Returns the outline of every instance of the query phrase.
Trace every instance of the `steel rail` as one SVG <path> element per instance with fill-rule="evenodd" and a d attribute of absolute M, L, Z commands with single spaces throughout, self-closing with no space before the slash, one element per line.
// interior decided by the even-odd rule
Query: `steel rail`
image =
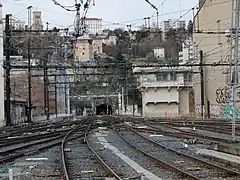
<path fill-rule="evenodd" d="M 66 163 L 66 161 L 65 150 L 64 152 L 66 142 L 67 142 L 71 139 L 68 139 L 70 135 L 80 127 L 80 125 L 77 126 L 73 129 L 68 132 L 64 137 L 61 143 L 61 151 L 62 161 L 64 173 L 64 175 L 66 179 L 67 180 L 69 180 L 69 175 Z M 79 137 L 80 137 L 84 135 L 84 133 L 83 133 L 78 136 Z"/>
<path fill-rule="evenodd" d="M 24 149 L 19 152 L 15 152 L 14 154 L 10 154 L 0 157 L 0 162 L 7 163 L 5 162 L 9 162 L 15 159 L 23 156 L 29 154 L 33 153 L 38 152 L 41 150 L 55 146 L 62 143 L 62 137 L 66 135 L 64 134 L 62 135 L 55 137 L 44 140 L 41 140 L 37 142 L 32 142 L 28 144 L 14 148 L 11 148 L 7 150 L 3 150 L 2 153 L 4 154 L 13 152 L 17 150 Z M 32 146 L 40 144 L 44 144 L 42 143 L 49 143 L 40 146 L 33 149 L 31 149 Z M 73 139 L 75 138 L 70 138 Z"/>
<path fill-rule="evenodd" d="M 87 144 L 89 148 L 93 153 L 98 161 L 106 171 L 107 171 L 111 174 L 118 180 L 122 180 L 122 178 L 117 175 L 118 174 L 113 171 L 115 170 L 111 170 L 113 169 L 107 165 L 104 161 L 93 148 L 90 144 L 87 137 L 87 133 L 85 133 L 85 139 Z"/>
<path fill-rule="evenodd" d="M 170 126 L 166 127 L 175 131 L 177 132 L 169 132 L 165 130 L 159 128 L 153 125 L 150 124 L 146 125 L 152 128 L 165 133 L 165 134 L 177 137 L 181 136 L 182 137 L 194 138 L 197 139 L 208 140 L 215 143 L 223 142 L 228 143 L 232 143 L 232 141 L 227 139 L 223 139 L 216 137 L 205 136 L 203 135 L 191 132 L 187 132 L 179 129 L 175 129 L 174 127 L 168 127 Z"/>
<path fill-rule="evenodd" d="M 133 148 L 138 151 L 145 155 L 146 156 L 154 160 L 162 165 L 167 169 L 171 169 L 173 171 L 177 173 L 179 173 L 184 176 L 187 177 L 192 180 L 199 180 L 201 179 L 184 171 L 160 159 L 145 151 L 139 148 L 132 143 L 125 139 L 122 134 L 118 131 L 116 127 L 115 126 L 115 131 L 116 131 L 120 138 Z"/>
<path fill-rule="evenodd" d="M 174 149 L 159 143 L 152 140 L 144 136 L 135 130 L 133 129 L 129 126 L 128 126 L 130 130 L 144 139 L 160 147 L 173 152 L 179 155 L 183 156 L 187 158 L 195 161 L 206 165 L 213 168 L 221 170 L 233 175 L 240 175 L 240 172 L 235 171 L 230 169 L 228 169 L 224 167 L 214 164 L 213 163 L 204 161 L 198 158 L 184 153 L 176 150 Z"/>

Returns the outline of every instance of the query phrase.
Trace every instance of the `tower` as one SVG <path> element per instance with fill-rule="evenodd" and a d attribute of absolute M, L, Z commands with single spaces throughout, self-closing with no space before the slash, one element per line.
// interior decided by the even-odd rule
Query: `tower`
<path fill-rule="evenodd" d="M 41 11 L 34 11 L 33 14 L 33 30 L 43 30 L 43 27 L 41 17 Z"/>

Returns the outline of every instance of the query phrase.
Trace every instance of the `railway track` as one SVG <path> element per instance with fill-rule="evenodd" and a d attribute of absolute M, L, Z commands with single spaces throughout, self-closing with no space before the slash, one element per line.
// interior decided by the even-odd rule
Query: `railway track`
<path fill-rule="evenodd" d="M 29 124 L 23 125 L 4 127 L 0 129 L 0 139 L 7 138 L 10 136 L 21 136 L 24 134 L 29 134 L 40 133 L 46 131 L 50 132 L 57 131 L 64 128 L 69 127 L 76 125 L 77 125 L 82 121 L 71 121 L 70 122 L 71 118 L 68 118 L 68 119 L 64 121 L 60 121 L 59 123 L 54 123 L 50 122 Z"/>
<path fill-rule="evenodd" d="M 190 179 L 200 180 L 201 179 L 219 179 L 220 177 L 237 179 L 240 178 L 240 173 L 208 162 L 205 162 L 200 159 L 196 158 L 175 150 L 153 141 L 143 136 L 133 129 L 129 127 L 123 126 L 125 127 L 119 126 L 121 127 L 117 127 L 117 132 L 121 138 L 131 146 L 137 150 L 141 152 L 147 156 L 162 164 L 168 169 L 170 169 L 183 177 Z"/>
<path fill-rule="evenodd" d="M 54 147 L 52 146 L 60 145 L 66 133 L 62 133 L 64 134 L 50 134 L 50 135 L 46 137 L 40 138 L 41 136 L 37 137 L 41 139 L 39 139 L 28 142 L 27 142 L 20 144 L 14 144 L 13 142 L 13 145 L 5 147 L 0 149 L 0 162 L 2 163 L 6 163 L 14 160 L 20 157 L 25 156 L 38 152 L 47 148 Z M 83 126 L 82 129 L 87 128 Z M 79 130 L 80 132 L 80 127 Z"/>
<path fill-rule="evenodd" d="M 187 131 L 173 127 L 169 126 L 163 126 L 165 125 L 160 126 L 154 125 L 152 122 L 151 124 L 147 124 L 147 126 L 150 128 L 142 128 L 142 130 L 150 131 L 155 132 L 160 132 L 165 135 L 176 137 L 180 137 L 188 139 L 198 139 L 206 141 L 207 140 L 211 142 L 217 143 L 221 142 L 228 143 L 232 143 L 232 140 L 228 139 L 225 138 L 225 139 L 219 137 L 209 136 L 190 131 Z"/>
<path fill-rule="evenodd" d="M 200 130 L 204 130 L 216 133 L 225 134 L 231 135 L 232 131 L 232 123 L 230 122 L 218 122 L 214 123 L 208 122 L 186 122 L 188 121 L 182 122 L 177 122 L 171 121 L 173 122 L 160 123 L 156 123 L 154 124 L 162 125 L 168 127 L 183 128 L 181 127 L 190 128 L 195 128 Z M 240 135 L 239 133 L 240 131 L 240 125 L 238 121 L 236 124 L 236 135 Z"/>
<path fill-rule="evenodd" d="M 85 132 L 78 132 L 78 127 L 74 128 L 73 130 L 69 131 L 62 141 L 61 147 L 62 161 L 64 173 L 66 180 L 75 179 L 98 179 L 113 178 L 118 180 L 122 180 L 121 179 L 104 161 L 97 153 L 94 149 L 90 144 L 88 140 L 88 133 L 92 127 L 92 123 L 91 119 L 88 123 L 87 129 L 86 127 L 84 131 Z M 82 137 L 80 138 L 82 139 L 78 139 L 70 144 L 66 144 L 70 141 L 68 137 L 75 136 L 77 132 L 79 138 Z M 68 148 L 68 150 L 73 150 L 73 152 L 65 150 Z M 87 166 L 90 169 L 86 169 Z M 78 167 L 77 169 L 76 171 L 76 167 Z"/>

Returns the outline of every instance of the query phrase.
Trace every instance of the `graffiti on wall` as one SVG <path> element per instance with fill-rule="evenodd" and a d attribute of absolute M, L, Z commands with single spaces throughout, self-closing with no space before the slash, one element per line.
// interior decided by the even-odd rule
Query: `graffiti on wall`
<path fill-rule="evenodd" d="M 237 105 L 237 107 L 233 107 L 231 103 L 232 101 L 232 88 L 227 86 L 223 88 L 218 88 L 216 91 L 216 102 L 217 102 L 219 107 L 218 112 L 221 118 L 226 119 L 232 119 L 234 115 L 234 113 L 236 118 L 240 118 L 239 106 L 240 104 Z"/>
<path fill-rule="evenodd" d="M 209 111 L 211 119 L 212 118 L 217 118 L 228 119 L 232 119 L 234 114 L 237 119 L 240 119 L 240 104 L 239 102 L 235 108 L 233 108 L 231 101 L 232 103 L 232 88 L 227 86 L 225 87 L 216 89 L 216 103 L 214 104 L 210 104 L 209 110 L 205 108 L 204 107 L 204 111 Z M 202 113 L 201 106 L 199 103 L 197 106 L 196 104 L 196 114 L 197 116 L 201 116 Z M 204 113 L 205 115 L 205 112 Z"/>
<path fill-rule="evenodd" d="M 227 104 L 211 104 L 210 107 L 210 117 L 213 118 L 231 119 L 233 118 L 233 113 L 232 109 L 233 109 L 231 105 Z M 236 116 L 234 116 L 238 119 L 240 119 L 240 113 L 239 108 L 240 110 L 240 104 L 238 104 L 238 106 L 234 108 L 234 112 Z M 196 108 L 196 114 L 197 116 L 201 116 L 201 105 L 197 105 Z"/>
<path fill-rule="evenodd" d="M 221 111 L 222 109 L 221 114 L 221 118 L 226 119 L 232 119 L 235 113 L 235 118 L 239 119 L 240 117 L 239 107 L 234 107 L 228 104 L 223 105 L 225 104 L 221 105 Z"/>
<path fill-rule="evenodd" d="M 232 89 L 228 87 L 223 87 L 225 88 L 218 88 L 216 91 L 216 102 L 219 104 L 223 104 L 230 103 L 232 95 Z"/>

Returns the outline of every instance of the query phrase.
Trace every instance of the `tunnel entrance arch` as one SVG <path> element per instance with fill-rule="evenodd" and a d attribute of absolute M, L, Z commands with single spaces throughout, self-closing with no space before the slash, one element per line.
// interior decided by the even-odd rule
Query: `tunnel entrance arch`
<path fill-rule="evenodd" d="M 109 105 L 105 104 L 101 104 L 97 106 L 96 107 L 96 115 L 112 115 L 112 107 Z"/>

